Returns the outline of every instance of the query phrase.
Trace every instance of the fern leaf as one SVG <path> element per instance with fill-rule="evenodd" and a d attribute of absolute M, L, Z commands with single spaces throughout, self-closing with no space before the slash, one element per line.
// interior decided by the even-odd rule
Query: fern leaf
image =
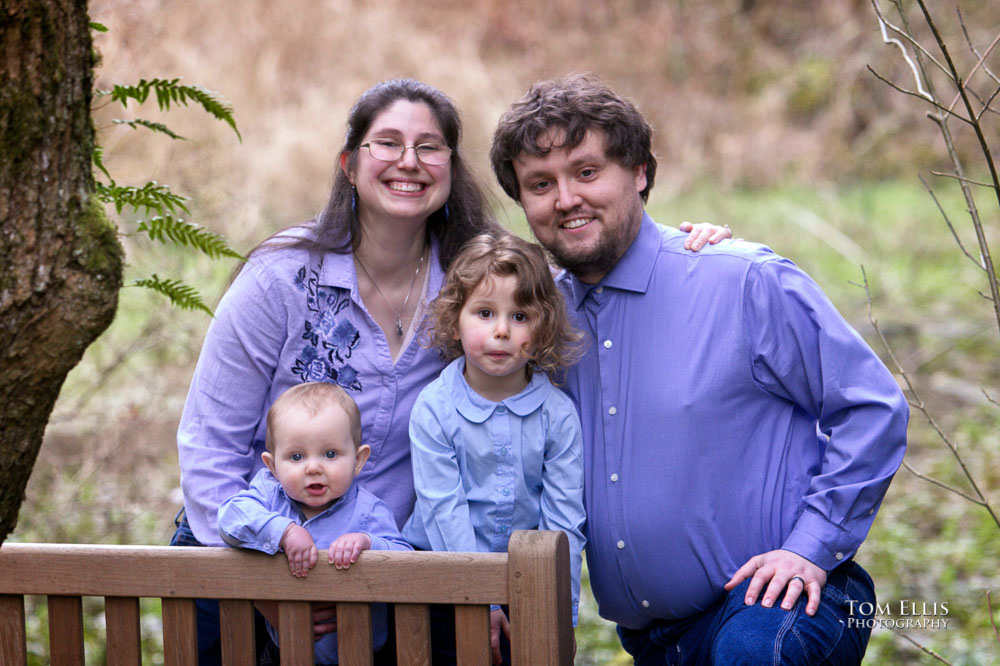
<path fill-rule="evenodd" d="M 89 23 L 89 27 L 94 30 L 98 32 L 102 32 L 103 33 L 108 32 L 108 28 L 104 25 L 98 22 L 90 21 Z"/>
<path fill-rule="evenodd" d="M 144 102 L 152 91 L 155 95 L 159 108 L 164 111 L 169 110 L 172 105 L 188 105 L 189 101 L 194 101 L 214 117 L 228 123 L 242 142 L 242 137 L 236 125 L 231 105 L 215 92 L 199 86 L 188 86 L 180 84 L 180 77 L 172 79 L 141 79 L 136 85 L 126 85 L 118 84 L 111 90 L 98 90 L 95 94 L 99 96 L 111 95 L 112 101 L 120 102 L 126 108 L 129 100 L 133 99 L 140 103 Z"/>
<path fill-rule="evenodd" d="M 187 198 L 171 192 L 168 186 L 159 184 L 154 181 L 150 181 L 141 187 L 127 186 L 119 186 L 113 182 L 107 186 L 110 196 L 109 203 L 114 203 L 116 212 L 120 214 L 122 209 L 127 206 L 139 213 L 166 215 L 173 213 L 178 209 L 190 213 L 186 205 Z"/>
<path fill-rule="evenodd" d="M 205 111 L 211 114 L 216 118 L 225 122 L 232 128 L 242 143 L 242 138 L 234 119 L 232 106 L 215 92 L 199 86 L 193 86 L 186 89 L 187 96 L 199 103 Z"/>
<path fill-rule="evenodd" d="M 213 311 L 204 304 L 199 293 L 193 288 L 178 280 L 162 280 L 154 273 L 150 278 L 138 279 L 133 282 L 133 286 L 151 289 L 164 295 L 176 306 L 186 310 L 201 310 L 214 317 Z"/>
<path fill-rule="evenodd" d="M 92 161 L 95 167 L 99 169 L 112 183 L 114 182 L 103 163 L 104 148 L 102 146 L 95 144 L 92 153 Z"/>
<path fill-rule="evenodd" d="M 245 261 L 244 257 L 230 248 L 223 237 L 196 224 L 167 215 L 153 217 L 148 220 L 140 222 L 138 231 L 145 232 L 151 240 L 162 242 L 170 241 L 178 245 L 194 247 L 213 259 L 225 256 Z"/>
<path fill-rule="evenodd" d="M 127 125 L 133 129 L 137 129 L 138 126 L 145 127 L 156 132 L 164 133 L 173 139 L 186 140 L 186 138 L 175 133 L 163 124 L 141 119 L 126 120 L 122 119 L 116 119 L 112 122 L 117 125 Z"/>

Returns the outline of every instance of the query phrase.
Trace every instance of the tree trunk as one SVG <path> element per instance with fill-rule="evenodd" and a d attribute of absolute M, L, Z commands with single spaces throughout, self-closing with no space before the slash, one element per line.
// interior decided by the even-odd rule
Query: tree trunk
<path fill-rule="evenodd" d="M 94 184 L 90 163 L 95 139 L 90 113 L 94 58 L 86 0 L 1 0 L 0 5 L 0 303 L 0 544 L 15 527 L 25 488 L 42 441 L 45 427 L 66 375 L 78 363 L 85 349 L 104 331 L 114 317 L 122 277 L 123 255 L 116 228 L 108 221 L 100 204 L 92 196 Z"/>

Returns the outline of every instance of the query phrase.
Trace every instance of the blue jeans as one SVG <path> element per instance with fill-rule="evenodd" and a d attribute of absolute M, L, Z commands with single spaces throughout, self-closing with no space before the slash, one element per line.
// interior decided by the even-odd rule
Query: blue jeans
<path fill-rule="evenodd" d="M 767 609 L 758 602 L 751 607 L 743 604 L 749 579 L 727 593 L 709 609 L 696 616 L 674 621 L 657 620 L 643 630 L 633 630 L 618 626 L 618 632 L 623 646 L 640 666 L 655 664 L 706 666 L 711 665 L 812 664 L 847 665 L 861 664 L 871 631 L 860 610 L 862 602 L 875 604 L 874 584 L 863 568 L 852 560 L 831 571 L 822 592 L 820 606 L 815 616 L 805 615 L 806 595 L 802 595 L 791 610 L 782 610 L 778 604 Z"/>

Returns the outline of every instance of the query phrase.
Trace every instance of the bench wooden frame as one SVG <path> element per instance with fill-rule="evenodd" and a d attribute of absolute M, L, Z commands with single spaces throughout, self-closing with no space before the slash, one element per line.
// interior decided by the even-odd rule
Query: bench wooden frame
<path fill-rule="evenodd" d="M 372 664 L 370 602 L 395 603 L 397 654 L 399 666 L 430 665 L 429 603 L 455 604 L 458 664 L 489 664 L 489 604 L 509 604 L 512 658 L 514 665 L 573 664 L 568 542 L 563 532 L 521 531 L 513 533 L 507 554 L 366 551 L 348 571 L 326 565 L 326 552 L 305 580 L 291 576 L 285 558 L 225 548 L 201 548 L 8 543 L 0 547 L 0 665 L 24 665 L 27 660 L 24 595 L 45 595 L 48 603 L 51 665 L 84 665 L 82 596 L 105 597 L 108 664 L 141 664 L 139 598 L 161 598 L 165 666 L 189 666 L 198 662 L 194 598 L 220 599 L 224 664 L 255 664 L 253 599 L 279 602 L 281 665 L 314 664 L 310 601 L 337 602 L 339 662 L 347 666 Z"/>

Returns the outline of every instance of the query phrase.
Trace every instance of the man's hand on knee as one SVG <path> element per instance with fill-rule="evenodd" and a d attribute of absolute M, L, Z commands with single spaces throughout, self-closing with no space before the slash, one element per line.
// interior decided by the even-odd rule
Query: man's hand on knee
<path fill-rule="evenodd" d="M 738 569 L 724 587 L 728 592 L 748 578 L 751 579 L 746 594 L 745 601 L 746 605 L 754 605 L 761 591 L 767 586 L 761 601 L 763 607 L 772 607 L 783 590 L 787 590 L 780 606 L 786 610 L 790 610 L 805 590 L 807 597 L 806 613 L 811 616 L 817 612 L 820 602 L 821 590 L 827 579 L 827 572 L 801 556 L 789 551 L 779 549 L 755 556 Z"/>

